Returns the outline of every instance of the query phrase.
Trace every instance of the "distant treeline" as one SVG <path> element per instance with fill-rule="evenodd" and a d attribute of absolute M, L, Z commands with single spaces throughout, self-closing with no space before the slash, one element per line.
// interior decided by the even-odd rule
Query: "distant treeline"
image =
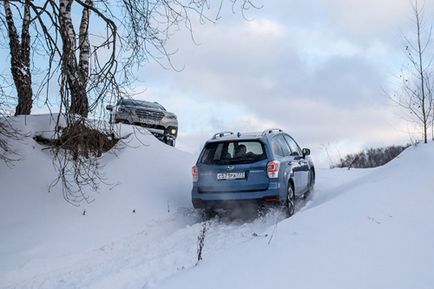
<path fill-rule="evenodd" d="M 409 144 L 404 146 L 396 146 L 394 145 L 382 148 L 371 148 L 360 152 L 355 154 L 350 154 L 341 159 L 337 164 L 332 166 L 332 168 L 336 167 L 341 168 L 347 167 L 348 169 L 353 168 L 369 168 L 381 166 L 387 163 L 393 159 L 397 156 L 404 150 L 410 146 Z"/>

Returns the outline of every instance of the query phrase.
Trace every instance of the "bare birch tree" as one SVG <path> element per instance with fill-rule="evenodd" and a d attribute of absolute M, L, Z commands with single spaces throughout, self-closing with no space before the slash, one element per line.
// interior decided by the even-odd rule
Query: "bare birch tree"
<path fill-rule="evenodd" d="M 167 41 L 182 28 L 193 34 L 193 23 L 216 22 L 219 18 L 223 3 L 228 1 L 234 11 L 238 7 L 243 13 L 252 8 L 259 8 L 250 0 L 221 0 L 212 5 L 206 0 L 191 0 L 187 1 L 171 0 L 145 0 L 102 1 L 82 0 L 46 0 L 39 4 L 29 3 L 36 14 L 46 38 L 47 46 L 60 57 L 61 77 L 59 83 L 61 90 L 62 103 L 68 112 L 86 117 L 88 113 L 101 106 L 104 99 L 116 97 L 127 94 L 126 88 L 135 78 L 132 68 L 136 68 L 147 61 L 152 60 L 156 61 L 164 66 L 173 68 L 171 58 L 174 52 L 167 50 Z M 60 43 L 52 33 L 58 33 L 61 39 Z M 82 10 L 80 22 L 76 19 L 81 8 Z M 89 26 L 91 18 L 95 26 Z M 80 23 L 79 27 L 74 27 L 73 23 Z M 48 27 L 55 27 L 55 32 Z"/>
<path fill-rule="evenodd" d="M 59 30 L 62 40 L 62 51 L 61 66 L 63 79 L 61 89 L 64 95 L 71 95 L 69 113 L 77 114 L 87 118 L 89 107 L 87 92 L 87 87 L 89 75 L 89 70 L 90 48 L 88 31 L 89 23 L 89 16 L 90 12 L 88 7 L 83 8 L 79 30 L 78 45 L 76 39 L 76 32 L 73 25 L 71 8 L 74 0 L 60 0 L 59 6 L 60 10 L 59 17 Z M 92 0 L 86 0 L 85 5 L 92 6 Z M 78 50 L 78 59 L 76 57 Z"/>
<path fill-rule="evenodd" d="M 252 8 L 259 8 L 249 0 L 222 0 L 212 3 L 217 6 L 211 6 L 208 0 L 124 0 L 120 1 L 64 0 L 45 0 L 37 3 L 29 2 L 34 14 L 48 54 L 48 70 L 45 83 L 57 75 L 51 71 L 60 68 L 58 81 L 60 89 L 61 112 L 65 112 L 66 126 L 58 125 L 54 139 L 47 139 L 42 136 L 37 136 L 36 141 L 51 146 L 53 154 L 53 163 L 59 174 L 53 185 L 62 184 L 64 199 L 74 204 L 84 201 L 89 201 L 88 192 L 97 190 L 98 185 L 105 182 L 99 170 L 98 157 L 113 147 L 121 137 L 102 127 L 95 127 L 95 123 L 86 119 L 89 113 L 102 106 L 105 100 L 128 95 L 128 86 L 136 79 L 132 70 L 153 59 L 165 67 L 173 67 L 171 60 L 174 51 L 167 50 L 167 43 L 173 34 L 185 28 L 193 37 L 193 23 L 215 22 L 219 19 L 223 2 L 229 2 L 233 10 L 240 8 L 243 13 Z M 75 27 L 74 23 L 81 23 Z"/>
<path fill-rule="evenodd" d="M 9 37 L 9 44 L 11 59 L 11 70 L 17 93 L 18 103 L 16 107 L 15 115 L 26 115 L 30 114 L 32 106 L 32 99 L 33 95 L 32 86 L 32 79 L 30 65 L 30 51 L 31 45 L 29 28 L 30 30 L 30 0 L 26 0 L 21 3 L 14 3 L 12 4 L 17 10 L 22 20 L 21 31 L 21 38 L 14 21 L 14 17 L 10 1 L 8 0 L 4 0 L 3 3 L 5 19 L 4 21 Z M 21 4 L 23 12 L 21 12 Z"/>
<path fill-rule="evenodd" d="M 410 66 L 399 75 L 402 82 L 402 87 L 401 91 L 395 94 L 393 100 L 408 112 L 415 123 L 421 127 L 424 144 L 428 141 L 428 129 L 433 123 L 433 105 L 432 56 L 429 52 L 431 38 L 432 26 L 425 28 L 423 7 L 419 6 L 418 1 L 412 2 L 412 10 L 414 18 L 415 30 L 415 35 L 411 38 L 404 36 L 405 44 L 405 50 Z"/>

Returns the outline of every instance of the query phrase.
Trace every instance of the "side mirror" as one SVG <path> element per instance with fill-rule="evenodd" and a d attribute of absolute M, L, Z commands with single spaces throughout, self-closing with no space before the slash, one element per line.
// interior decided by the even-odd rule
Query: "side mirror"
<path fill-rule="evenodd" d="M 310 153 L 310 149 L 306 148 L 304 148 L 302 149 L 303 157 L 310 155 L 311 151 Z"/>
<path fill-rule="evenodd" d="M 106 108 L 107 110 L 112 111 L 113 110 L 113 106 L 111 105 L 107 105 Z"/>

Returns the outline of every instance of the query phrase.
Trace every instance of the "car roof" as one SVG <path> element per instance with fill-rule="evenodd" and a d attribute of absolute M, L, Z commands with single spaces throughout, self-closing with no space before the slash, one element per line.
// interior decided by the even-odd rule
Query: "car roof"
<path fill-rule="evenodd" d="M 217 133 L 211 138 L 207 141 L 207 143 L 214 142 L 229 141 L 238 140 L 256 140 L 254 139 L 261 140 L 271 137 L 272 136 L 283 133 L 283 131 L 279 129 L 271 129 L 261 132 L 239 132 L 235 133 L 231 132 L 225 132 Z"/>

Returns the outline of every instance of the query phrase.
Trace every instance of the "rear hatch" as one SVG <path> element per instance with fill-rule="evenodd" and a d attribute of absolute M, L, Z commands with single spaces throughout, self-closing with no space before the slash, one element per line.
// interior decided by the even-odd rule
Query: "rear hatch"
<path fill-rule="evenodd" d="M 269 179 L 266 172 L 267 158 L 263 143 L 258 140 L 229 140 L 231 141 L 212 142 L 207 144 L 202 152 L 197 165 L 199 175 L 198 180 L 198 188 L 200 192 L 205 193 L 230 192 L 254 191 L 267 190 L 269 183 Z"/>

